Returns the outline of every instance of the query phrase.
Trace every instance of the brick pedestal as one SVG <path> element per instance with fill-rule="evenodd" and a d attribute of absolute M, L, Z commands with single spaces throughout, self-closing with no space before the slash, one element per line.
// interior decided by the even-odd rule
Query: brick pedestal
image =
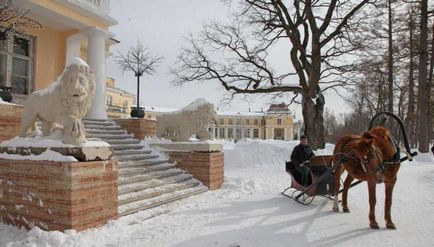
<path fill-rule="evenodd" d="M 12 160 L 0 159 L 0 222 L 28 228 L 36 226 L 46 230 L 59 230 L 74 229 L 78 231 L 103 225 L 109 220 L 118 218 L 117 167 L 115 161 L 66 162 L 19 160 Z"/>
<path fill-rule="evenodd" d="M 156 135 L 156 121 L 154 120 L 133 118 L 129 119 L 113 119 L 113 120 L 128 132 L 134 135 L 136 139 L 142 140 L 146 137 L 151 137 Z"/>
<path fill-rule="evenodd" d="M 5 104 L 0 103 L 0 142 L 14 138 L 14 137 L 19 135 L 21 121 L 23 110 L 23 106 L 21 105 Z"/>
<path fill-rule="evenodd" d="M 170 143 L 168 144 L 154 144 L 157 146 L 164 152 L 169 155 L 171 161 L 176 161 L 176 166 L 188 172 L 193 175 L 193 177 L 199 180 L 211 190 L 219 189 L 223 183 L 224 179 L 224 154 L 222 151 L 222 146 L 218 144 L 198 143 Z"/>

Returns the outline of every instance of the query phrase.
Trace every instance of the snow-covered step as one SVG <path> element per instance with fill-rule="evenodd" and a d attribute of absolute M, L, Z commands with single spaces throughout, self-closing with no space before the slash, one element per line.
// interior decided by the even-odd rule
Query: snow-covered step
<path fill-rule="evenodd" d="M 113 120 L 109 119 L 102 119 L 88 118 L 84 118 L 83 121 L 90 121 L 105 122 L 113 122 Z"/>
<path fill-rule="evenodd" d="M 167 163 L 162 163 L 164 164 L 152 165 L 154 166 L 139 167 L 119 168 L 118 171 L 119 176 L 126 176 L 142 174 L 146 174 L 150 172 L 162 170 L 166 170 L 169 169 L 174 168 L 177 166 L 175 164 Z"/>
<path fill-rule="evenodd" d="M 131 138 L 127 138 L 129 139 L 104 139 L 104 141 L 112 145 L 125 144 L 139 144 L 140 142 L 139 140 Z"/>
<path fill-rule="evenodd" d="M 120 185 L 118 188 L 118 195 L 121 195 L 133 192 L 136 192 L 151 188 L 152 188 L 166 184 L 176 183 L 183 182 L 189 180 L 193 178 L 191 174 L 184 173 L 186 174 L 181 174 L 170 177 L 163 178 L 157 179 L 153 179 L 146 181 L 135 183 Z"/>
<path fill-rule="evenodd" d="M 153 179 L 157 179 L 171 177 L 186 173 L 182 170 L 177 168 L 172 168 L 174 169 L 171 169 L 160 171 L 151 172 L 147 174 L 142 174 L 134 176 L 121 176 L 121 174 L 118 178 L 119 185 L 121 185 L 135 183 L 147 181 Z"/>
<path fill-rule="evenodd" d="M 129 155 L 148 154 L 152 153 L 152 149 L 132 149 L 128 150 L 115 150 L 113 151 L 113 155 L 118 155 L 120 156 Z"/>
<path fill-rule="evenodd" d="M 169 162 L 169 159 L 157 158 L 159 159 L 153 159 L 134 161 L 119 161 L 118 163 L 118 167 L 121 168 L 133 167 L 142 166 L 150 166 L 157 165 L 163 163 Z"/>
<path fill-rule="evenodd" d="M 119 130 L 123 129 L 119 126 L 115 125 L 97 125 L 89 124 L 85 124 L 85 128 L 86 132 L 89 130 L 95 130 L 93 129 L 102 130 Z"/>
<path fill-rule="evenodd" d="M 105 133 L 87 133 L 86 136 L 88 137 L 104 139 L 126 139 L 133 138 L 135 137 L 131 134 L 126 134 L 128 133 L 123 134 L 119 134 Z"/>
<path fill-rule="evenodd" d="M 176 165 L 169 162 L 168 158 L 155 152 L 150 148 L 146 147 L 131 134 L 111 120 L 85 119 L 83 122 L 85 126 L 86 135 L 88 139 L 102 140 L 108 143 L 112 146 L 113 154 L 112 159 L 117 160 L 118 166 L 118 202 L 120 206 L 118 210 L 120 216 L 136 212 L 168 203 L 202 192 L 207 191 L 207 187 L 203 185 L 190 174 L 176 167 Z"/>
<path fill-rule="evenodd" d="M 111 144 L 113 150 L 117 151 L 124 150 L 130 150 L 134 149 L 136 150 L 140 150 L 144 148 L 144 145 L 136 144 Z"/>
<path fill-rule="evenodd" d="M 83 119 L 82 121 L 84 124 L 88 126 L 88 125 L 101 126 L 111 126 L 118 125 L 112 121 L 106 120 L 93 120 Z"/>
<path fill-rule="evenodd" d="M 105 134 L 120 135 L 127 134 L 127 131 L 122 129 L 109 129 L 111 130 L 103 129 L 85 129 L 87 135 L 88 134 Z"/>
<path fill-rule="evenodd" d="M 184 182 L 169 184 L 164 184 L 157 187 L 151 188 L 136 192 L 120 195 L 118 200 L 118 204 L 119 206 L 134 202 L 141 201 L 155 197 L 165 195 L 163 194 L 171 193 L 176 191 L 194 187 L 199 185 L 201 183 L 196 180 L 190 180 Z"/>
<path fill-rule="evenodd" d="M 194 187 L 182 190 L 178 190 L 171 193 L 167 193 L 153 198 L 148 200 L 134 202 L 124 205 L 119 206 L 119 216 L 123 216 L 138 212 L 144 210 L 159 206 L 165 204 L 179 200 L 195 195 L 208 191 L 205 186 L 196 186 Z"/>
<path fill-rule="evenodd" d="M 138 153 L 140 154 L 135 154 L 117 155 L 113 155 L 113 159 L 120 161 L 134 161 L 150 159 L 155 159 L 161 156 L 157 154 L 144 154 Z"/>

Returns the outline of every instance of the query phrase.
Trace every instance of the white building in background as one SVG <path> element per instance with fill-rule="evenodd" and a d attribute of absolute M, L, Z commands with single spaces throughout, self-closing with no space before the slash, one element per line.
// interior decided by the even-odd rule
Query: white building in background
<path fill-rule="evenodd" d="M 228 112 L 221 111 L 217 111 L 217 121 L 214 126 L 210 126 L 210 131 L 212 131 L 216 139 L 226 139 L 239 140 L 245 138 L 260 139 L 292 140 L 297 136 L 293 135 L 299 131 L 294 131 L 294 117 L 293 113 L 286 104 L 282 103 L 283 104 L 272 104 L 267 111 Z M 145 108 L 145 119 L 154 120 L 156 121 L 156 117 L 162 114 L 176 111 L 180 109 L 163 107 L 144 106 Z"/>

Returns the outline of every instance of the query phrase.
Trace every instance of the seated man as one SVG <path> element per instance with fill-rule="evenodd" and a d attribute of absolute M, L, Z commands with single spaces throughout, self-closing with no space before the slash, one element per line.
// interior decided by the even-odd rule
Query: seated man
<path fill-rule="evenodd" d="M 291 162 L 286 164 L 286 171 L 292 173 L 295 179 L 304 186 L 306 186 L 310 183 L 309 174 L 309 170 L 306 165 L 311 158 L 315 155 L 312 149 L 308 144 L 307 136 L 303 135 L 300 138 L 300 142 L 293 150 L 291 156 Z"/>

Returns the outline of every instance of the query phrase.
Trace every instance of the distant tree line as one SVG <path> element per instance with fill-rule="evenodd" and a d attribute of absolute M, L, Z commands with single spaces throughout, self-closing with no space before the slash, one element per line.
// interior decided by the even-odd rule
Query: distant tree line
<path fill-rule="evenodd" d="M 340 135 L 348 133 L 359 133 L 367 129 L 368 121 L 375 113 L 383 111 L 393 112 L 404 121 L 412 148 L 418 147 L 421 152 L 429 152 L 429 144 L 434 138 L 434 92 L 433 88 L 434 44 L 434 22 L 432 6 L 428 6 L 428 0 L 416 1 L 388 0 L 378 2 L 372 10 L 374 15 L 363 25 L 356 27 L 360 32 L 352 32 L 353 45 L 361 47 L 354 55 L 355 59 L 354 67 L 349 70 L 346 76 L 350 77 L 351 93 L 345 100 L 351 109 L 350 113 L 336 116 L 331 112 L 326 113 L 326 140 L 333 142 Z M 390 123 L 388 127 L 397 132 L 397 128 Z M 396 137 L 400 133 L 394 133 Z"/>

